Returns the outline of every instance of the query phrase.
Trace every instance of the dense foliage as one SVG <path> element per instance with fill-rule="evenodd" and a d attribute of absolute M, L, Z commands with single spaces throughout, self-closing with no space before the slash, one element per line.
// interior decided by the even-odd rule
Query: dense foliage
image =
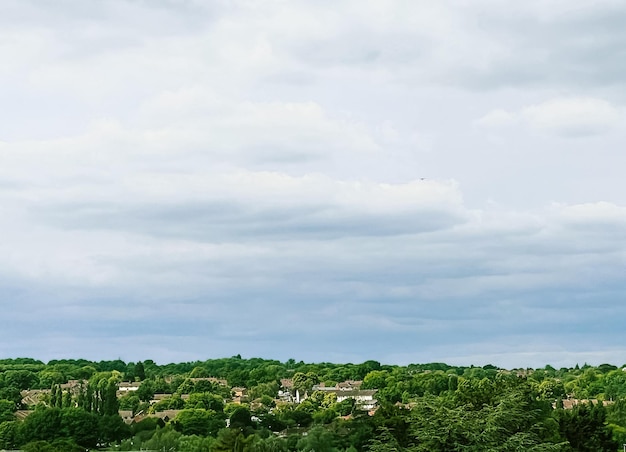
<path fill-rule="evenodd" d="M 234 357 L 207 361 L 159 365 L 149 360 L 132 364 L 121 361 L 54 360 L 47 363 L 29 359 L 0 359 L 0 450 L 19 448 L 26 451 L 66 451 L 93 449 L 125 450 L 222 451 L 483 451 L 617 451 L 626 440 L 626 372 L 612 365 L 506 370 L 491 366 L 454 367 L 439 363 L 391 367 L 371 360 L 360 364 L 307 363 Z M 345 381 L 358 381 L 362 390 L 376 389 L 377 408 L 367 413 L 353 397 L 338 401 L 337 393 L 318 389 L 320 384 L 328 388 Z M 124 382 L 134 382 L 133 390 L 119 391 Z M 119 413 L 130 413 L 125 424 Z M 283 397 L 297 394 L 300 400 Z M 28 394 L 39 397 L 34 404 Z"/>

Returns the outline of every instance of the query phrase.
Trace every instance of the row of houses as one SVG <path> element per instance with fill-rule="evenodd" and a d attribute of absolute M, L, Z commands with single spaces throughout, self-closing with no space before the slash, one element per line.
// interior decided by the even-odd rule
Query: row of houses
<path fill-rule="evenodd" d="M 327 386 L 323 383 L 313 386 L 311 390 L 311 394 L 317 391 L 325 393 L 331 393 L 335 395 L 338 403 L 348 399 L 354 399 L 358 407 L 362 410 L 369 412 L 376 409 L 377 405 L 377 400 L 375 399 L 376 389 L 361 390 L 362 381 L 358 380 L 348 380 L 343 382 L 338 383 L 334 386 Z M 299 389 L 294 389 L 293 382 L 291 379 L 283 379 L 281 382 L 281 387 L 279 391 L 279 400 L 288 402 L 299 403 L 309 397 L 308 391 L 301 395 Z"/>
<path fill-rule="evenodd" d="M 337 402 L 341 402 L 350 398 L 354 399 L 359 408 L 366 411 L 375 410 L 377 403 L 375 396 L 377 389 L 365 390 L 360 389 L 362 381 L 349 380 L 338 383 L 334 386 L 327 386 L 323 383 L 312 387 L 311 394 L 316 391 L 335 394 Z M 282 379 L 276 402 L 300 403 L 311 395 L 307 392 L 301 395 L 299 390 L 295 389 L 291 379 Z M 157 417 L 167 421 L 177 414 L 179 410 L 167 410 L 149 414 L 145 413 L 140 413 L 133 415 L 132 411 L 121 410 L 120 415 L 127 423 L 136 422 L 147 416 Z M 49 400 L 51 389 L 41 389 L 22 391 L 22 403 L 27 406 L 33 406 Z M 142 382 L 119 382 L 117 394 L 118 398 L 138 390 Z M 232 398 L 224 402 L 243 403 L 247 401 L 248 393 L 247 389 L 243 387 L 232 387 L 231 392 Z M 71 380 L 64 384 L 60 385 L 61 389 L 76 394 L 88 383 L 83 380 Z M 228 385 L 227 380 L 211 377 L 204 378 L 190 378 L 191 382 L 208 381 L 224 386 Z M 168 393 L 156 393 L 149 404 L 154 404 L 173 396 Z M 182 400 L 189 400 L 190 394 L 179 394 Z M 20 416 L 26 416 L 28 412 L 26 409 Z"/>

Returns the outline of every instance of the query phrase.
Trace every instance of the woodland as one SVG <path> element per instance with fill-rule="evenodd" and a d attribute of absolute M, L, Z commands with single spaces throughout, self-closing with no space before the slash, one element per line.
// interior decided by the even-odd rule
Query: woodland
<path fill-rule="evenodd" d="M 387 365 L 372 360 L 357 364 L 311 363 L 253 358 L 234 357 L 160 365 L 151 360 L 136 362 L 66 359 L 44 362 L 29 358 L 0 359 L 0 450 L 22 450 L 28 452 L 69 452 L 89 450 L 215 452 L 236 451 L 265 452 L 314 451 L 318 452 L 391 451 L 493 452 L 524 451 L 621 451 L 626 441 L 626 368 L 608 364 L 575 366 L 570 368 L 502 369 L 495 366 L 451 366 L 443 363 Z M 358 394 L 374 394 L 374 407 L 365 408 Z"/>

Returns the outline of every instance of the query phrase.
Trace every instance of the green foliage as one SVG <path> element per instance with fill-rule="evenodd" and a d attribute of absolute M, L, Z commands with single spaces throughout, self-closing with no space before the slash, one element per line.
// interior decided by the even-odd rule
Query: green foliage
<path fill-rule="evenodd" d="M 298 390 L 301 396 L 310 391 L 314 385 L 319 383 L 319 376 L 313 372 L 304 373 L 302 372 L 296 372 L 293 376 L 293 386 L 294 390 Z"/>
<path fill-rule="evenodd" d="M 18 425 L 17 421 L 6 421 L 0 423 L 0 450 L 6 449 L 7 450 L 14 449 L 17 445 L 17 437 Z"/>
<path fill-rule="evenodd" d="M 151 417 L 147 417 L 139 422 L 132 424 L 131 429 L 131 434 L 137 434 L 144 431 L 153 431 L 160 427 L 164 426 L 163 420 Z"/>
<path fill-rule="evenodd" d="M 391 433 L 388 428 L 382 427 L 377 432 L 376 436 L 369 441 L 366 450 L 370 452 L 398 452 L 402 450 L 400 445 L 395 437 Z"/>
<path fill-rule="evenodd" d="M 243 407 L 239 407 L 233 411 L 230 417 L 230 429 L 244 429 L 253 425 L 251 418 L 251 413 L 247 408 Z"/>
<path fill-rule="evenodd" d="M 337 439 L 333 433 L 322 427 L 315 427 L 308 431 L 307 436 L 302 438 L 297 444 L 298 451 L 309 452 L 334 452 L 338 450 L 336 447 Z"/>
<path fill-rule="evenodd" d="M 2 422 L 15 420 L 14 413 L 16 410 L 16 404 L 12 401 L 4 399 L 0 399 L 0 423 Z"/>
<path fill-rule="evenodd" d="M 86 448 L 94 448 L 98 442 L 99 431 L 98 418 L 95 414 L 87 412 L 79 408 L 63 408 L 60 413 L 61 421 L 61 428 L 58 433 L 60 437 L 68 438 L 72 438 L 75 443 Z"/>
<path fill-rule="evenodd" d="M 14 387 L 20 390 L 25 390 L 37 387 L 39 382 L 39 378 L 37 374 L 29 370 L 7 370 L 4 374 L 5 385 Z"/>
<path fill-rule="evenodd" d="M 168 410 L 176 410 L 185 408 L 185 403 L 179 394 L 175 394 L 154 404 L 151 408 L 151 412 L 163 411 Z"/>
<path fill-rule="evenodd" d="M 137 413 L 141 404 L 141 401 L 137 395 L 130 391 L 118 399 L 119 405 L 120 410 L 129 410 L 133 412 L 133 414 Z"/>
<path fill-rule="evenodd" d="M 288 452 L 288 447 L 287 443 L 284 439 L 277 437 L 273 436 L 269 436 L 266 438 L 256 437 L 252 443 L 248 447 L 249 452 Z"/>
<path fill-rule="evenodd" d="M 177 450 L 181 451 L 190 452 L 210 452 L 212 444 L 216 441 L 211 437 L 204 437 L 193 435 L 191 436 L 181 436 L 178 441 Z"/>
<path fill-rule="evenodd" d="M 47 364 L 30 359 L 0 360 L 0 449 L 25 447 L 31 450 L 71 450 L 76 447 L 92 447 L 96 444 L 119 443 L 119 451 L 167 447 L 183 451 L 294 451 L 298 450 L 361 451 L 534 451 L 615 450 L 616 441 L 626 441 L 626 373 L 611 364 L 556 369 L 550 366 L 539 369 L 519 369 L 509 372 L 492 365 L 457 367 L 434 363 L 391 366 L 369 361 L 359 364 L 305 363 L 292 360 L 285 362 L 236 356 L 229 358 L 159 365 L 150 360 L 133 363 L 120 361 L 55 360 Z M 352 398 L 337 404 L 335 394 L 311 389 L 322 380 L 330 386 L 346 380 L 363 380 L 362 389 L 375 389 L 379 407 L 374 417 L 361 413 Z M 117 414 L 118 409 L 146 410 L 155 393 L 173 394 L 170 398 L 156 404 L 151 410 L 185 409 L 167 425 L 161 420 L 147 418 L 129 429 Z M 50 389 L 35 412 L 23 421 L 16 421 L 13 414 L 21 405 L 21 389 Z M 550 405 L 571 397 L 616 401 L 605 408 L 598 403 L 568 410 L 552 409 Z M 283 378 L 290 378 L 304 401 L 293 405 L 275 400 Z M 233 386 L 247 387 L 249 406 L 229 402 Z M 116 398 L 117 384 L 121 381 L 142 381 L 139 390 Z M 78 391 L 60 390 L 69 379 L 88 380 Z M 209 377 L 228 381 L 228 385 L 218 384 Z M 277 437 L 271 432 L 281 432 L 285 437 Z M 224 428 L 229 416 L 231 429 Z"/>
<path fill-rule="evenodd" d="M 247 452 L 247 451 L 256 438 L 254 435 L 247 436 L 238 429 L 221 429 L 218 433 L 216 441 L 212 444 L 212 452 Z"/>
<path fill-rule="evenodd" d="M 25 444 L 22 448 L 22 452 L 84 452 L 84 448 L 78 445 L 69 439 L 60 439 L 52 442 L 42 441 L 35 441 Z"/>
<path fill-rule="evenodd" d="M 183 435 L 169 426 L 164 427 L 166 428 L 158 429 L 150 439 L 142 444 L 142 449 L 153 450 L 157 450 L 174 451 L 178 450 L 178 443 L 182 436 Z"/>
<path fill-rule="evenodd" d="M 113 415 L 103 415 L 98 418 L 99 442 L 103 444 L 109 444 L 122 441 L 122 440 L 131 436 L 131 428 L 125 424 L 122 418 L 117 414 Z"/>
<path fill-rule="evenodd" d="M 144 380 L 139 387 L 135 393 L 138 398 L 142 401 L 147 402 L 151 400 L 154 396 L 156 390 L 156 386 L 153 380 Z"/>
<path fill-rule="evenodd" d="M 550 406 L 538 401 L 530 386 L 526 381 L 508 382 L 504 384 L 489 383 L 487 379 L 483 378 L 474 384 L 460 384 L 455 398 L 443 399 L 431 396 L 425 397 L 411 412 L 411 432 L 416 451 L 445 451 L 548 450 L 565 450 L 563 445 L 558 443 L 559 438 L 552 420 Z"/>
<path fill-rule="evenodd" d="M 211 419 L 215 416 L 215 412 L 210 412 L 204 409 L 185 409 L 178 414 L 173 424 L 175 429 L 185 435 L 193 435 L 208 436 L 211 432 Z M 223 428 L 224 424 L 225 423 L 221 422 Z"/>
<path fill-rule="evenodd" d="M 618 444 L 613 439 L 612 431 L 606 424 L 606 412 L 601 403 L 595 405 L 591 403 L 578 405 L 570 410 L 562 410 L 558 411 L 558 417 L 561 434 L 565 437 L 574 450 L 582 452 L 593 452 L 616 451 Z"/>
<path fill-rule="evenodd" d="M 18 431 L 18 443 L 23 444 L 35 441 L 49 441 L 59 438 L 62 426 L 61 421 L 61 409 L 56 408 L 49 408 L 37 409 L 20 424 Z"/>
<path fill-rule="evenodd" d="M 223 412 L 224 408 L 223 398 L 214 394 L 206 392 L 207 393 L 194 393 L 190 394 L 189 398 L 184 403 L 185 408 L 194 408 L 207 410 L 211 410 L 215 412 Z"/>

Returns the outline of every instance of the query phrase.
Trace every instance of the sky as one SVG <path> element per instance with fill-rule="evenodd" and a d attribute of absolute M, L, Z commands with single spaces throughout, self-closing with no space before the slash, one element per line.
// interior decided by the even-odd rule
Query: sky
<path fill-rule="evenodd" d="M 458 365 L 496 365 L 509 368 L 626 362 L 626 27 L 626 3 L 612 0 L 528 0 L 520 3 L 491 0 L 102 0 L 2 0 L 0 12 L 0 357 L 154 360 L 159 364 L 233 356 L 343 363 L 373 359 L 388 364 L 443 362 Z"/>

